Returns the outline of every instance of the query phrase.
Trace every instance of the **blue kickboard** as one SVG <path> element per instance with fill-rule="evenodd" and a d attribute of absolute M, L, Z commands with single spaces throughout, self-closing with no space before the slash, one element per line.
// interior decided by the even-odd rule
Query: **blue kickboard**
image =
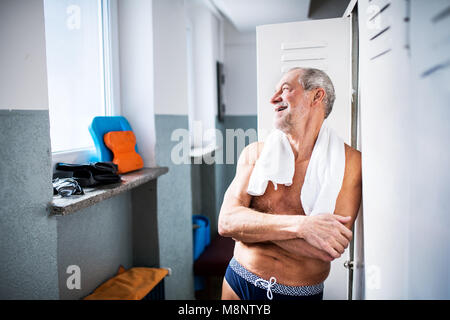
<path fill-rule="evenodd" d="M 103 135 L 111 131 L 132 131 L 131 127 L 127 120 L 122 116 L 99 116 L 94 118 L 89 128 L 89 131 L 93 139 L 95 145 L 98 161 L 105 162 L 111 162 L 113 159 L 113 153 L 105 144 L 103 139 Z M 138 153 L 137 143 L 135 149 Z"/>

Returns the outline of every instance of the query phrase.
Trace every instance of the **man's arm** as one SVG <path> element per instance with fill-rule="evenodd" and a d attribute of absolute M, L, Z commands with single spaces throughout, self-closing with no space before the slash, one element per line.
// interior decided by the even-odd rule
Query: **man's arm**
<path fill-rule="evenodd" d="M 317 248 L 311 245 L 303 239 L 291 239 L 289 240 L 284 240 L 272 241 L 272 243 L 285 250 L 294 256 L 298 258 L 318 259 L 326 262 L 330 262 L 334 260 L 337 256 L 334 257 L 325 251 Z"/>
<path fill-rule="evenodd" d="M 258 148 L 262 147 L 260 143 L 253 143 L 244 149 L 239 159 L 235 177 L 225 194 L 219 217 L 219 235 L 230 237 L 243 242 L 258 242 L 284 240 L 303 238 L 309 242 L 307 238 L 314 240 L 313 246 L 320 250 L 323 250 L 336 259 L 339 255 L 338 251 L 342 245 L 346 246 L 352 234 L 343 224 L 348 222 L 350 218 L 329 214 L 312 217 L 308 217 L 300 215 L 277 215 L 262 213 L 249 208 L 251 197 L 246 191 L 251 174 L 258 155 Z M 306 244 L 299 241 L 298 246 Z M 307 252 L 309 247 L 302 251 Z"/>
<path fill-rule="evenodd" d="M 275 215 L 259 212 L 249 208 L 251 197 L 247 192 L 248 183 L 252 172 L 262 144 L 257 142 L 249 145 L 242 152 L 238 162 L 235 177 L 224 195 L 224 200 L 220 211 L 219 220 L 219 234 L 226 237 L 231 237 L 239 241 L 251 243 L 254 242 L 261 242 L 273 240 L 284 240 L 297 238 L 297 230 L 300 220 L 298 216 L 290 215 Z"/>
<path fill-rule="evenodd" d="M 361 153 L 358 151 L 346 145 L 346 163 L 343 183 L 336 202 L 335 213 L 346 217 L 349 219 L 344 225 L 351 230 L 359 209 L 361 200 L 362 186 L 361 161 Z M 305 256 L 313 258 L 318 258 L 325 261 L 330 260 L 331 257 L 325 252 L 316 248 L 311 246 L 302 239 L 291 239 L 293 240 L 273 241 L 273 243 L 293 254 L 300 256 Z M 342 254 L 347 246 L 341 243 L 338 247 L 339 254 Z"/>
<path fill-rule="evenodd" d="M 344 224 L 348 229 L 352 229 L 353 224 L 357 217 L 360 206 L 362 194 L 362 173 L 361 154 L 362 153 L 345 144 L 346 152 L 346 164 L 343 183 L 336 202 L 335 210 L 335 214 L 337 214 L 350 217 L 350 221 Z"/>

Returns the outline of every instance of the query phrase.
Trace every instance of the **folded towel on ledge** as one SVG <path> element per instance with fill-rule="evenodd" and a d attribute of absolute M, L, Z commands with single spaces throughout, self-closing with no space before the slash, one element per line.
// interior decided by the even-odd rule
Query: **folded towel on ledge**
<path fill-rule="evenodd" d="M 161 268 L 153 268 L 135 267 L 128 270 L 121 268 L 119 270 L 118 275 L 108 280 L 102 284 L 90 295 L 84 298 L 84 300 L 141 300 L 168 274 L 168 270 Z"/>
<path fill-rule="evenodd" d="M 312 215 L 324 213 L 334 213 L 336 200 L 342 185 L 345 168 L 345 149 L 343 141 L 324 121 L 321 128 L 310 159 L 301 191 L 301 202 L 306 215 Z M 282 184 L 286 186 L 292 185 L 292 181 L 295 171 L 295 160 L 293 152 L 287 136 L 280 130 L 274 129 L 267 138 L 260 156 L 256 162 L 251 176 L 249 182 L 247 193 L 253 196 L 259 196 L 264 194 L 269 181 L 273 182 L 275 190 L 277 190 L 277 184 Z"/>

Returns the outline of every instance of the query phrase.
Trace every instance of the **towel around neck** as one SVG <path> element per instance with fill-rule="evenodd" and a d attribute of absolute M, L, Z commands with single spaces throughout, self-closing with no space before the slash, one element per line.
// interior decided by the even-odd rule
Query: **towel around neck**
<path fill-rule="evenodd" d="M 342 185 L 345 168 L 345 149 L 343 141 L 324 121 L 313 149 L 306 173 L 300 196 L 302 205 L 306 215 L 311 215 L 327 213 L 334 213 L 336 200 Z M 282 184 L 288 187 L 292 185 L 293 178 L 295 171 L 295 160 L 292 148 L 286 135 L 278 129 L 274 129 L 266 139 L 263 149 L 260 156 L 256 162 L 248 184 L 247 193 L 253 196 L 260 196 L 265 193 L 269 180 L 273 183 L 275 190 L 277 190 L 277 185 Z"/>

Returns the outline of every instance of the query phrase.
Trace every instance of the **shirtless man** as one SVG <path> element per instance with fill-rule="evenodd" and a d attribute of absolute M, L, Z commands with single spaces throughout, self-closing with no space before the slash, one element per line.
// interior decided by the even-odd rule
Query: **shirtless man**
<path fill-rule="evenodd" d="M 233 258 L 230 263 L 223 282 L 222 299 L 230 300 L 245 299 L 323 299 L 323 283 L 330 271 L 330 262 L 342 254 L 352 238 L 351 228 L 357 215 L 361 199 L 361 153 L 345 144 L 345 171 L 341 189 L 336 201 L 335 212 L 311 216 L 305 215 L 300 198 L 301 190 L 310 158 L 323 121 L 331 111 L 334 100 L 334 88 L 328 76 L 321 70 L 294 68 L 283 75 L 271 100 L 275 113 L 274 126 L 284 132 L 288 138 L 295 156 L 295 172 L 291 186 L 278 185 L 276 192 L 271 181 L 262 196 L 253 197 L 246 192 L 255 163 L 263 148 L 263 142 L 256 142 L 249 145 L 241 153 L 237 166 L 236 175 L 225 194 L 219 218 L 219 234 L 226 237 L 231 237 L 236 241 Z"/>

